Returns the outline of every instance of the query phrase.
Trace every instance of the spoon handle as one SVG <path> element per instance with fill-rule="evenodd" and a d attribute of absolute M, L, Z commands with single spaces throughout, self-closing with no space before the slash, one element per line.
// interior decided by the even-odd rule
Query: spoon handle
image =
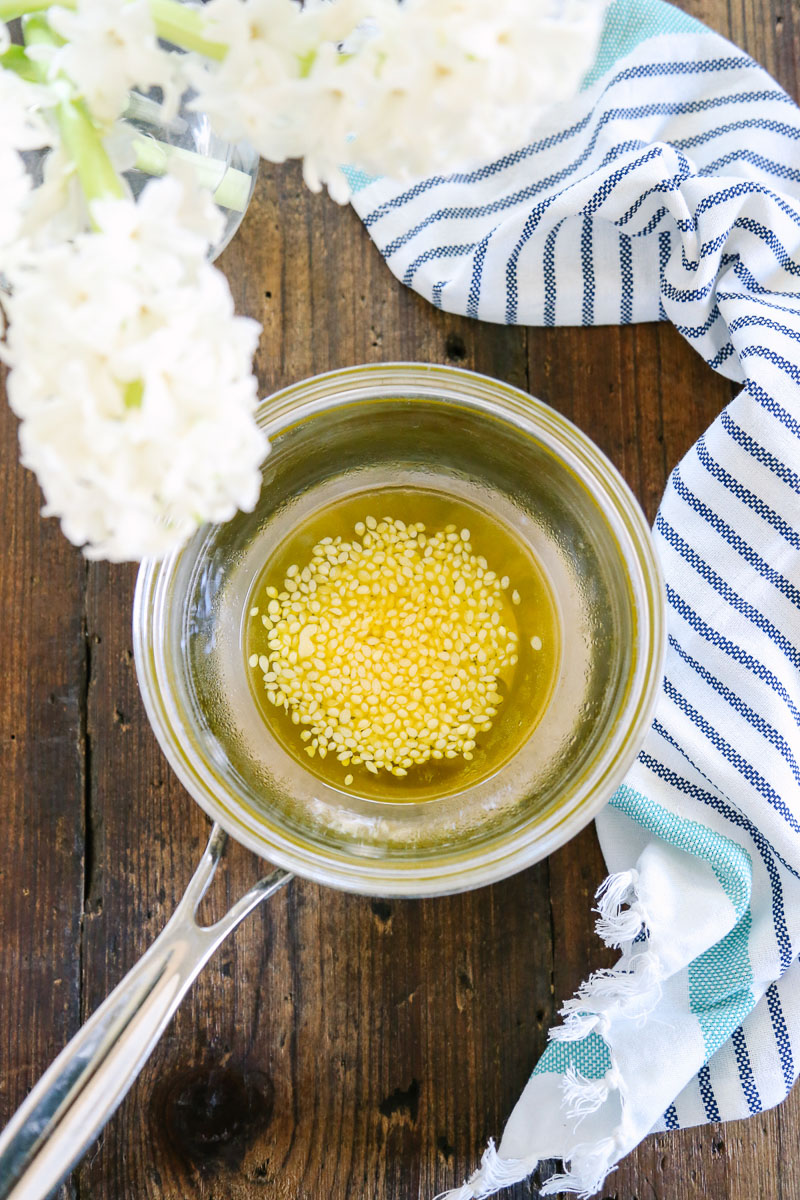
<path fill-rule="evenodd" d="M 150 948 L 78 1032 L 44 1074 L 0 1135 L 0 1200 L 42 1200 L 54 1190 L 88 1148 L 124 1098 L 192 982 L 215 950 L 244 917 L 293 877 L 279 869 L 259 881 L 213 926 L 199 926 L 196 920 L 197 908 L 211 882 L 228 838 L 221 828 L 214 824 L 206 850 L 173 916 Z"/>

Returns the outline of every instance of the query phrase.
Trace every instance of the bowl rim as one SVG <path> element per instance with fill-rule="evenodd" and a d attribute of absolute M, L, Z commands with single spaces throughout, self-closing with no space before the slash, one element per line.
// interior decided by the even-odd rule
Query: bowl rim
<path fill-rule="evenodd" d="M 408 362 L 361 364 L 312 376 L 280 389 L 260 402 L 254 416 L 268 437 L 308 417 L 337 391 L 351 397 L 354 389 L 374 398 L 436 398 L 497 407 L 501 416 L 527 422 L 531 431 L 562 459 L 582 465 L 581 482 L 601 504 L 605 516 L 614 515 L 635 554 L 621 553 L 630 577 L 636 573 L 645 611 L 637 609 L 636 656 L 615 724 L 569 796 L 574 801 L 566 812 L 558 804 L 545 820 L 533 821 L 474 852 L 448 853 L 446 866 L 438 859 L 420 866 L 394 861 L 390 869 L 380 860 L 345 855 L 333 847 L 323 853 L 317 843 L 306 842 L 258 815 L 217 784 L 215 774 L 186 743 L 185 726 L 164 682 L 165 667 L 158 650 L 157 630 L 162 628 L 168 581 L 183 552 L 183 547 L 160 560 L 144 559 L 137 575 L 133 609 L 133 648 L 139 686 L 150 724 L 165 756 L 189 794 L 232 837 L 268 861 L 318 883 L 361 894 L 405 897 L 447 894 L 483 886 L 520 871 L 566 843 L 594 818 L 622 781 L 637 754 L 651 720 L 660 690 L 666 645 L 666 601 L 661 569 L 652 534 L 638 502 L 619 471 L 588 435 L 546 403 L 511 385 L 465 368 Z"/>

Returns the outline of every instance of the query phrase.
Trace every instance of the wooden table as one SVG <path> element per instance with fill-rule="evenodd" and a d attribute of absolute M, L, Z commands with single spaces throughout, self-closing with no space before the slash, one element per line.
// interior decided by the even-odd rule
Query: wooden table
<path fill-rule="evenodd" d="M 498 885 L 465 895 L 422 902 L 370 901 L 298 881 L 248 920 L 205 970 L 117 1116 L 59 1196 L 83 1200 L 204 1197 L 208 1200 L 428 1200 L 472 1171 L 489 1135 L 498 1135 L 543 1046 L 557 1008 L 592 968 L 609 961 L 593 932 L 592 893 L 605 873 L 595 834 L 590 828 L 552 858 Z M 173 778 L 148 727 L 137 689 L 129 629 L 134 567 L 89 566 L 51 521 L 40 520 L 38 487 L 17 462 L 15 422 L 3 405 L 0 486 L 5 553 L 0 570 L 0 645 L 3 849 L 0 860 L 0 1123 L 4 1124 L 46 1065 L 155 937 L 175 907 L 207 837 L 208 821 Z M 652 519 L 669 470 L 732 394 L 670 326 L 544 330 L 490 326 L 442 314 L 394 281 L 353 213 L 303 189 L 298 169 L 265 166 L 246 223 L 222 260 L 239 309 L 264 323 L 256 367 L 265 393 L 310 374 L 358 362 L 410 359 L 460 364 L 509 381 L 548 401 L 588 432 L 617 464 Z M 608 1179 L 606 1200 L 799 1200 L 800 1097 L 780 1108 L 746 1122 L 651 1137 Z M 688 9 L 752 53 L 795 97 L 800 93 L 800 10 L 778 0 L 691 0 Z M 235 846 L 207 907 L 211 917 L 261 875 L 264 864 Z M 517 1200 L 536 1193 L 525 1183 L 506 1193 Z"/>

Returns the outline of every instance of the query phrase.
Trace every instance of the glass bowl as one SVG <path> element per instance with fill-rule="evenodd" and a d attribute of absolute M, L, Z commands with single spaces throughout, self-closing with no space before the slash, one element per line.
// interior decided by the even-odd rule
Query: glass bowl
<path fill-rule="evenodd" d="M 124 119 L 131 135 L 135 164 L 123 173 L 135 199 L 151 179 L 178 165 L 194 176 L 198 183 L 211 193 L 224 219 L 221 235 L 210 251 L 211 261 L 215 260 L 229 244 L 241 224 L 251 200 L 257 177 L 260 159 L 254 148 L 247 142 L 230 142 L 216 134 L 207 115 L 190 107 L 196 93 L 188 89 L 182 96 L 176 114 L 168 121 L 164 122 L 159 103 L 162 92 L 153 88 L 149 93 L 131 92 Z"/>
<path fill-rule="evenodd" d="M 141 564 L 132 619 L 138 677 L 150 721 L 166 756 L 191 795 L 230 835 L 272 862 L 322 883 L 366 894 L 420 896 L 466 890 L 504 877 L 547 855 L 586 825 L 619 785 L 649 726 L 661 678 L 665 634 L 663 589 L 657 558 L 643 514 L 621 476 L 593 443 L 559 413 L 515 388 L 465 370 L 415 364 L 358 366 L 300 382 L 263 401 L 256 414 L 273 447 L 263 466 L 264 487 L 255 510 L 220 526 L 203 526 L 185 547 L 162 561 Z M 350 795 L 305 769 L 266 728 L 248 682 L 242 643 L 243 620 L 253 581 L 291 528 L 322 504 L 360 489 L 404 485 L 444 488 L 504 520 L 533 551 L 550 580 L 564 632 L 559 674 L 550 704 L 530 736 L 493 775 L 423 803 L 393 803 Z"/>

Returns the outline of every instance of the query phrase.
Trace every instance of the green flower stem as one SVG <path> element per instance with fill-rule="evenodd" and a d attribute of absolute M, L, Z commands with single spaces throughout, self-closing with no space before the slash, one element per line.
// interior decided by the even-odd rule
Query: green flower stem
<path fill-rule="evenodd" d="M 194 51 L 206 58 L 221 61 L 227 53 L 228 48 L 224 43 L 216 42 L 206 37 L 206 22 L 201 11 L 190 7 L 177 0 L 150 0 L 150 9 L 156 29 L 160 37 L 186 50 Z"/>
<path fill-rule="evenodd" d="M 124 184 L 116 172 L 86 109 L 81 101 L 64 100 L 55 108 L 63 147 L 75 166 L 80 184 L 87 201 L 109 198 L 124 198 L 127 194 Z"/>
<path fill-rule="evenodd" d="M 183 49 L 194 51 L 207 58 L 220 61 L 225 57 L 229 47 L 206 36 L 206 24 L 202 12 L 186 5 L 177 0 L 150 0 L 150 8 L 157 33 L 163 39 Z M 54 5 L 54 0 L 0 0 L 0 21 L 6 22 L 30 14 L 45 13 Z M 60 7 L 76 9 L 78 0 L 58 0 Z"/>
<path fill-rule="evenodd" d="M 12 45 L 7 51 L 0 56 L 0 68 L 12 71 L 28 82 L 37 83 L 42 82 L 42 73 L 38 65 L 34 63 L 28 58 L 24 46 Z"/>
<path fill-rule="evenodd" d="M 188 122 L 175 114 L 169 121 L 165 121 L 163 106 L 158 102 L 135 91 L 131 91 L 128 96 L 128 103 L 122 115 L 123 119 L 152 127 L 162 133 L 166 131 L 178 135 L 185 134 L 189 128 Z"/>
<path fill-rule="evenodd" d="M 38 13 L 47 11 L 53 4 L 55 0 L 0 0 L 0 20 L 7 22 L 28 14 Z M 75 0 L 66 0 L 64 7 L 76 7 Z"/>
<path fill-rule="evenodd" d="M 54 109 L 64 149 L 74 164 L 87 201 L 106 197 L 119 198 L 126 196 L 124 184 L 114 169 L 83 101 L 64 97 Z M 240 213 L 246 209 L 250 194 L 251 178 L 247 173 L 183 148 L 170 146 L 151 137 L 142 136 L 135 139 L 136 166 L 147 174 L 159 176 L 167 172 L 170 162 L 176 159 L 186 162 L 191 166 L 201 186 L 214 190 L 214 200 L 219 205 Z M 24 47 L 13 46 L 0 57 L 0 69 L 10 69 L 31 82 L 45 82 L 46 73 L 41 64 L 30 59 Z M 42 11 L 25 15 L 23 28 L 26 45 L 61 45 L 63 40 L 51 29 Z M 151 103 L 145 98 L 132 96 L 130 105 Z M 172 3 L 174 0 L 152 0 L 156 3 Z"/>
<path fill-rule="evenodd" d="M 64 97 L 55 107 L 55 113 L 64 150 L 75 166 L 78 177 L 87 202 L 105 198 L 124 198 L 127 193 L 124 185 L 114 168 L 88 112 L 82 101 Z M 61 45 L 61 39 L 51 30 L 45 17 L 39 13 L 26 17 L 23 27 L 23 33 L 26 45 Z"/>
<path fill-rule="evenodd" d="M 184 148 L 174 147 L 150 137 L 135 138 L 133 145 L 136 156 L 136 167 L 147 174 L 155 176 L 165 175 L 172 161 L 183 161 L 191 167 L 200 185 L 207 188 L 214 188 L 213 197 L 217 205 L 239 212 L 245 212 L 250 195 L 251 177 L 245 172 L 229 167 L 222 161 L 209 158 Z M 220 171 L 224 172 L 220 182 Z"/>

